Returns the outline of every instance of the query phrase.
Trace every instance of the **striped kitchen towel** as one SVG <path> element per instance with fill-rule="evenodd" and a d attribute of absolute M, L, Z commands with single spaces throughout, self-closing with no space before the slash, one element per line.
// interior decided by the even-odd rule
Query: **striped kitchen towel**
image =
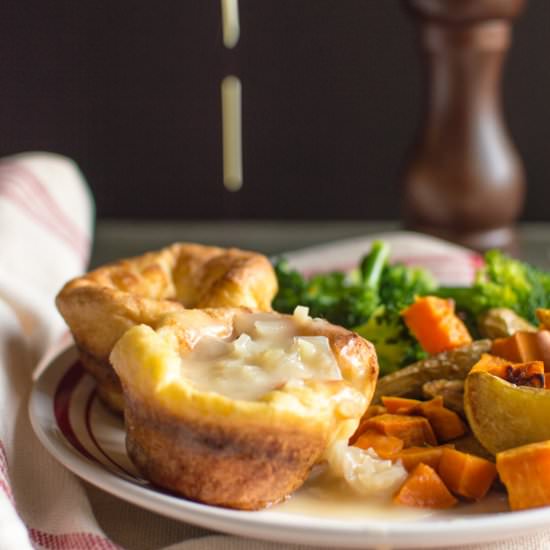
<path fill-rule="evenodd" d="M 73 162 L 61 156 L 45 153 L 27 153 L 0 160 L 0 549 L 49 548 L 53 549 L 118 548 L 103 533 L 96 523 L 83 487 L 77 479 L 51 458 L 35 437 L 28 419 L 27 404 L 32 378 L 32 372 L 41 356 L 66 333 L 63 321 L 55 310 L 53 300 L 62 283 L 83 271 L 89 259 L 92 231 L 93 203 L 83 177 Z"/>

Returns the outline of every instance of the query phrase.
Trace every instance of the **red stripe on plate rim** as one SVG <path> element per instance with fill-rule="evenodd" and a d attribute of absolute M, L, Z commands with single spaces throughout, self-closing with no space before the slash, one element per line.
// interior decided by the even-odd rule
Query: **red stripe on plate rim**
<path fill-rule="evenodd" d="M 87 432 L 96 448 L 119 472 L 115 472 L 90 452 L 80 440 L 71 423 L 70 418 L 71 400 L 76 389 L 86 373 L 85 367 L 77 360 L 67 370 L 60 380 L 55 390 L 53 403 L 56 422 L 61 432 L 72 447 L 87 459 L 115 474 L 141 486 L 151 484 L 147 481 L 135 476 L 110 456 L 100 444 L 94 432 L 91 417 L 92 406 L 97 396 L 97 389 L 93 390 L 87 398 L 84 415 L 84 420 Z"/>
<path fill-rule="evenodd" d="M 111 457 L 102 447 L 96 437 L 93 429 L 93 425 L 91 421 L 91 410 L 97 396 L 97 389 L 94 389 L 88 397 L 85 410 L 85 423 L 88 434 L 93 443 L 98 450 L 106 459 L 110 463 L 133 481 L 140 481 L 132 473 L 128 471 L 120 464 Z"/>
<path fill-rule="evenodd" d="M 74 431 L 70 419 L 70 406 L 73 393 L 86 372 L 81 362 L 77 361 L 67 369 L 56 388 L 53 402 L 55 418 L 58 426 L 69 443 L 82 455 L 91 461 L 100 464 L 102 463 L 88 451 L 81 442 Z"/>

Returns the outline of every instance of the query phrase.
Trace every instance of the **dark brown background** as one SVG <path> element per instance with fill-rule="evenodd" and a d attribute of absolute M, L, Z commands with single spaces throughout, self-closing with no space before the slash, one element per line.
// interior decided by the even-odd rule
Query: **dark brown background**
<path fill-rule="evenodd" d="M 150 218 L 312 218 L 385 219 L 399 216 L 398 180 L 400 168 L 422 112 L 421 71 L 414 30 L 398 0 L 240 0 L 242 38 L 234 51 L 223 50 L 221 37 L 219 0 L 105 1 L 34 0 L 25 2 L 3 0 L 0 9 L 0 155 L 33 149 L 51 150 L 73 157 L 82 168 L 94 192 L 99 217 Z M 550 220 L 550 1 L 533 0 L 516 26 L 514 45 L 508 59 L 504 82 L 504 103 L 507 120 L 528 170 L 528 199 L 524 220 Z M 243 83 L 245 182 L 242 192 L 228 193 L 222 186 L 219 83 L 228 71 L 239 75 Z"/>

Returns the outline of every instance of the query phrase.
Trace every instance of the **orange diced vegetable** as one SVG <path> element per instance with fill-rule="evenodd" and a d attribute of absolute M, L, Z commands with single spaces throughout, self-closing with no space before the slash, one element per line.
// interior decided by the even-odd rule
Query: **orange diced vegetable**
<path fill-rule="evenodd" d="M 540 329 L 542 330 L 546 329 L 550 330 L 550 309 L 544 308 L 540 308 L 536 309 L 536 315 L 540 323 Z"/>
<path fill-rule="evenodd" d="M 385 407 L 381 405 L 370 405 L 367 409 L 363 415 L 356 430 L 349 440 L 349 444 L 352 445 L 365 430 L 366 429 L 365 424 L 370 418 L 384 414 L 387 412 Z"/>
<path fill-rule="evenodd" d="M 420 404 L 420 408 L 422 409 L 426 407 L 444 407 L 444 398 L 442 395 L 438 395 L 427 401 L 421 401 Z"/>
<path fill-rule="evenodd" d="M 404 442 L 404 447 L 421 446 L 426 444 L 431 445 L 437 445 L 437 441 L 432 429 L 427 419 L 419 416 L 383 414 L 369 419 L 365 424 L 365 429 L 373 429 L 383 434 L 396 437 Z"/>
<path fill-rule="evenodd" d="M 544 362 L 539 360 L 520 363 L 511 363 L 510 360 L 487 354 L 483 354 L 482 359 L 472 367 L 470 372 L 483 371 L 490 373 L 516 385 L 530 386 L 542 388 L 545 384 L 544 369 Z"/>
<path fill-rule="evenodd" d="M 381 398 L 388 413 L 395 414 L 413 415 L 418 414 L 422 415 L 422 411 L 424 407 L 429 406 L 444 407 L 444 399 L 440 394 L 428 401 L 421 401 L 421 400 L 405 398 L 397 396 L 384 396 Z"/>
<path fill-rule="evenodd" d="M 384 405 L 378 405 L 374 404 L 376 405 L 370 405 L 365 412 L 362 417 L 362 420 L 366 420 L 371 417 L 378 416 L 387 412 L 388 412 Z"/>
<path fill-rule="evenodd" d="M 464 435 L 467 431 L 464 423 L 461 419 L 458 414 L 444 407 L 444 400 L 442 396 L 436 396 L 432 400 L 424 402 L 414 399 L 409 399 L 400 397 L 384 396 L 382 400 L 389 413 L 405 415 L 419 415 L 427 418 L 439 442 L 446 442 Z"/>
<path fill-rule="evenodd" d="M 479 361 L 471 368 L 470 373 L 474 372 L 481 371 L 487 372 L 496 376 L 504 377 L 506 367 L 510 365 L 510 360 L 504 358 L 499 356 L 486 353 L 483 353 Z"/>
<path fill-rule="evenodd" d="M 449 508 L 455 505 L 457 501 L 449 491 L 434 469 L 427 465 L 421 463 L 414 469 L 393 499 L 394 503 L 409 506 L 428 508 L 444 509 Z"/>
<path fill-rule="evenodd" d="M 457 413 L 436 403 L 432 403 L 433 400 L 423 404 L 421 408 L 421 414 L 427 418 L 439 442 L 446 442 L 462 436 L 466 433 L 466 426 Z"/>
<path fill-rule="evenodd" d="M 354 446 L 364 449 L 372 448 L 380 458 L 387 459 L 393 459 L 403 448 L 404 444 L 402 440 L 396 437 L 382 434 L 375 430 L 367 429 L 357 439 L 354 443 Z"/>
<path fill-rule="evenodd" d="M 458 414 L 444 407 L 444 401 L 442 396 L 436 396 L 432 400 L 424 402 L 417 400 L 398 397 L 382 397 L 382 400 L 389 413 L 414 415 L 418 414 L 427 418 L 439 442 L 446 442 L 460 437 L 466 433 L 466 427 Z"/>
<path fill-rule="evenodd" d="M 520 362 L 528 358 L 535 359 L 537 356 L 536 338 L 535 333 L 520 331 L 509 337 L 499 338 L 493 340 L 491 348 L 491 353 L 514 363 Z"/>
<path fill-rule="evenodd" d="M 423 349 L 429 353 L 433 354 L 452 349 L 471 343 L 472 339 L 465 325 L 455 314 L 453 301 L 432 296 L 420 297 L 402 313 L 405 322 L 409 329 L 418 340 Z"/>
<path fill-rule="evenodd" d="M 520 363 L 512 363 L 510 359 L 506 359 L 493 355 L 487 354 L 483 354 L 481 358 L 469 372 L 484 371 L 506 380 L 516 385 L 526 385 L 536 387 L 544 387 L 545 382 L 544 377 L 544 373 L 545 367 L 543 361 L 537 360 Z"/>
<path fill-rule="evenodd" d="M 507 488 L 509 504 L 512 510 L 518 510 L 550 505 L 550 440 L 518 447 L 501 452 L 496 455 L 496 466 L 501 480 Z"/>
<path fill-rule="evenodd" d="M 521 363 L 535 361 L 539 360 L 544 362 L 546 372 L 550 371 L 550 331 L 546 330 L 541 330 L 537 332 L 519 331 L 512 336 L 505 338 L 500 338 L 493 341 L 491 350 L 492 354 L 505 358 L 514 363 Z"/>
<path fill-rule="evenodd" d="M 397 454 L 396 459 L 400 459 L 405 469 L 409 472 L 415 469 L 418 464 L 423 463 L 431 467 L 436 471 L 438 468 L 443 448 L 444 447 L 409 447 L 411 448 L 404 449 Z"/>
<path fill-rule="evenodd" d="M 381 399 L 388 413 L 393 414 L 410 414 L 417 406 L 422 404 L 421 400 L 414 399 L 410 399 L 402 397 L 394 396 L 383 396 Z"/>
<path fill-rule="evenodd" d="M 444 399 L 442 395 L 438 395 L 427 401 L 419 401 L 417 405 L 411 411 L 412 416 L 416 414 L 423 416 L 427 416 L 423 413 L 426 409 L 437 408 L 444 408 Z"/>
<path fill-rule="evenodd" d="M 491 462 L 479 457 L 449 448 L 443 448 L 438 470 L 439 474 L 446 485 L 451 491 L 459 495 L 470 499 L 479 500 L 488 492 L 496 476 L 497 471 L 495 465 Z"/>

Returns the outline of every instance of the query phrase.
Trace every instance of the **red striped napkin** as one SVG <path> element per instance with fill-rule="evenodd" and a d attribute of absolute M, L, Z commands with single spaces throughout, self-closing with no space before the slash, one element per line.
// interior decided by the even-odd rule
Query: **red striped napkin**
<path fill-rule="evenodd" d="M 93 204 L 83 177 L 73 162 L 63 157 L 45 153 L 29 153 L 0 160 L 0 549 L 46 548 L 51 549 L 118 548 L 102 533 L 96 522 L 81 484 L 67 471 L 50 457 L 34 436 L 27 416 L 27 401 L 34 369 L 38 359 L 67 331 L 52 301 L 63 282 L 81 272 L 86 266 L 90 251 Z"/>

